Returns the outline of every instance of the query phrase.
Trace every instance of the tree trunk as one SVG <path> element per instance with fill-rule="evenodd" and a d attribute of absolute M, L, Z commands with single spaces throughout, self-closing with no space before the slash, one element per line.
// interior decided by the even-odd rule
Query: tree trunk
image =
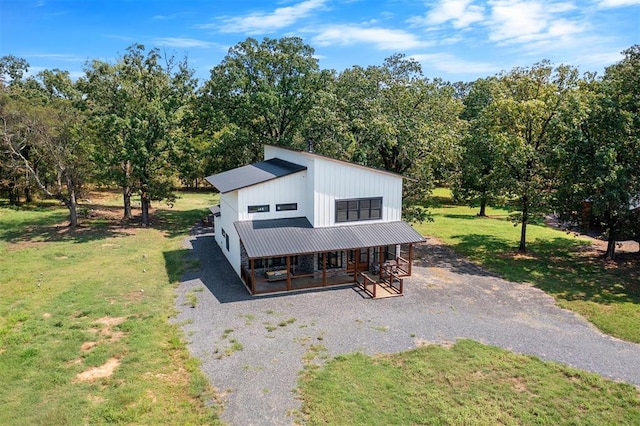
<path fill-rule="evenodd" d="M 131 204 L 131 190 L 130 186 L 126 185 L 122 187 L 123 199 L 123 205 L 124 209 L 123 220 L 130 220 L 133 218 Z"/>
<path fill-rule="evenodd" d="M 481 202 L 480 206 L 480 210 L 478 214 L 478 216 L 482 217 L 486 217 L 486 207 L 487 203 L 486 199 L 482 199 Z"/>
<path fill-rule="evenodd" d="M 518 250 L 519 253 L 526 253 L 526 231 L 528 220 L 528 201 L 526 197 L 523 197 L 522 208 L 523 208 L 522 212 L 522 216 L 521 235 L 520 242 Z"/>
<path fill-rule="evenodd" d="M 11 180 L 8 187 L 10 205 L 14 206 L 18 206 L 20 203 L 20 195 L 15 182 L 15 179 L 11 179 Z"/>
<path fill-rule="evenodd" d="M 121 164 L 122 171 L 123 169 L 124 178 L 122 182 L 123 204 L 124 211 L 123 212 L 123 220 L 127 221 L 133 218 L 132 212 L 131 201 L 131 189 L 130 185 L 131 165 L 130 161 L 126 161 Z"/>
<path fill-rule="evenodd" d="M 78 226 L 77 206 L 77 202 L 75 189 L 71 186 L 68 190 L 69 195 L 67 205 L 68 210 L 69 208 L 70 218 L 70 225 L 69 223 L 70 228 L 74 229 Z"/>
<path fill-rule="evenodd" d="M 30 186 L 26 186 L 24 190 L 25 198 L 25 199 L 27 203 L 31 203 L 33 200 L 33 195 L 32 190 Z"/>
<path fill-rule="evenodd" d="M 142 218 L 142 222 L 143 226 L 149 226 L 149 213 L 150 201 L 147 186 L 148 185 L 144 184 L 142 186 L 141 198 Z"/>
<path fill-rule="evenodd" d="M 612 227 L 609 229 L 607 243 L 607 249 L 605 255 L 605 259 L 608 260 L 614 260 L 615 258 L 616 238 L 616 234 Z"/>

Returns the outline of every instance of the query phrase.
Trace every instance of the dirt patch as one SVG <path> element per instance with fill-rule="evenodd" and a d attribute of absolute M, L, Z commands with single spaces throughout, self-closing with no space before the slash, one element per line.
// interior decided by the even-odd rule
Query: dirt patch
<path fill-rule="evenodd" d="M 86 342 L 81 345 L 80 350 L 84 352 L 89 351 L 99 344 L 97 343 L 99 342 L 95 342 L 89 341 L 91 342 Z"/>
<path fill-rule="evenodd" d="M 91 368 L 83 372 L 76 375 L 76 380 L 84 382 L 90 382 L 98 379 L 110 377 L 118 366 L 120 365 L 120 360 L 116 358 L 110 358 L 101 366 Z"/>
<path fill-rule="evenodd" d="M 41 316 L 45 319 L 49 319 L 53 316 L 49 313 L 46 313 L 46 312 Z"/>
<path fill-rule="evenodd" d="M 92 341 L 84 342 L 79 349 L 84 352 L 90 351 L 99 344 L 105 342 L 110 343 L 114 343 L 120 340 L 125 334 L 123 331 L 114 331 L 112 328 L 124 322 L 128 318 L 124 317 L 102 317 L 94 322 L 103 326 L 99 328 L 92 328 L 88 330 L 95 333 L 101 337 L 98 341 Z"/>

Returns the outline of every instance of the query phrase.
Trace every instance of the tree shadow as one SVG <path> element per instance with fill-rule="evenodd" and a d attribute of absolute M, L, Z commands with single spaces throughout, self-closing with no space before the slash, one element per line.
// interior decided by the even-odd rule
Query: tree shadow
<path fill-rule="evenodd" d="M 75 229 L 68 227 L 68 211 L 48 202 L 37 205 L 29 205 L 27 209 L 21 206 L 18 210 L 40 213 L 38 215 L 27 220 L 6 221 L 0 224 L 0 239 L 9 243 L 50 242 L 61 242 L 65 241 L 77 243 L 85 243 L 90 241 L 129 235 L 129 231 L 119 223 L 110 219 L 101 217 L 87 217 L 88 213 L 81 213 L 81 222 Z M 78 210 L 86 210 L 81 205 Z M 102 206 L 91 206 L 102 208 Z"/>
<path fill-rule="evenodd" d="M 164 232 L 168 237 L 173 238 L 188 234 L 192 228 L 205 226 L 205 219 L 210 211 L 206 209 L 176 210 L 172 209 L 159 209 L 155 211 L 153 221 L 154 227 Z"/>
<path fill-rule="evenodd" d="M 473 261 L 477 261 L 506 280 L 517 282 L 527 282 L 558 298 L 570 301 L 579 300 L 607 304 L 631 302 L 640 303 L 640 294 L 638 294 L 637 273 L 634 268 L 612 270 L 584 241 L 559 238 L 532 241 L 528 243 L 528 254 L 519 254 L 509 240 L 485 235 L 471 234 L 455 236 L 460 242 L 453 246 L 455 251 L 468 257 Z"/>

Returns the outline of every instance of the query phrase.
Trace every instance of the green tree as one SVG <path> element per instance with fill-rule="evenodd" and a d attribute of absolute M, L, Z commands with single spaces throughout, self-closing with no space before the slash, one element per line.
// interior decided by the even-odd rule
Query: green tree
<path fill-rule="evenodd" d="M 608 241 L 606 259 L 615 258 L 616 241 L 622 238 L 640 238 L 640 191 L 640 44 L 623 51 L 625 59 L 607 68 L 602 79 L 598 80 L 591 78 L 584 81 L 576 101 L 567 107 L 561 148 L 558 153 L 558 166 L 560 181 L 557 198 L 559 208 L 565 218 L 578 223 L 588 211 L 591 220 L 597 220 L 606 232 Z"/>
<path fill-rule="evenodd" d="M 228 168 L 260 159 L 263 144 L 293 146 L 316 99 L 315 93 L 322 89 L 327 74 L 319 72 L 318 61 L 314 56 L 314 50 L 297 37 L 287 37 L 279 39 L 264 38 L 262 42 L 249 38 L 231 48 L 221 63 L 212 69 L 210 79 L 206 81 L 200 93 L 198 123 L 193 127 L 202 133 L 209 134 L 215 145 L 215 153 L 225 162 L 218 167 Z"/>
<path fill-rule="evenodd" d="M 512 218 L 522 226 L 518 252 L 526 253 L 526 236 L 527 226 L 532 218 L 547 211 L 554 188 L 556 174 L 550 167 L 550 160 L 555 144 L 552 135 L 562 110 L 573 94 L 578 83 L 578 74 L 576 69 L 566 66 L 560 66 L 554 69 L 547 60 L 528 68 L 516 68 L 509 72 L 499 75 L 492 102 L 484 111 L 485 126 L 494 143 L 503 147 L 499 166 L 502 170 L 502 187 L 510 197 L 514 198 L 519 210 Z"/>
<path fill-rule="evenodd" d="M 88 65 L 82 84 L 87 95 L 87 101 L 93 113 L 93 126 L 97 139 L 101 141 L 97 159 L 106 166 L 109 176 L 122 187 L 125 219 L 131 219 L 131 195 L 134 190 L 139 191 L 141 200 L 142 222 L 145 226 L 149 224 L 149 208 L 152 201 L 174 198 L 172 191 L 175 172 L 175 151 L 178 141 L 186 136 L 181 126 L 190 98 L 194 96 L 196 81 L 186 61 L 176 64 L 173 58 L 162 57 L 158 49 L 145 50 L 143 45 L 136 44 L 129 47 L 126 54 L 113 65 L 99 61 L 94 61 Z"/>
<path fill-rule="evenodd" d="M 423 77 L 421 66 L 418 62 L 401 54 L 396 54 L 386 59 L 382 65 L 365 68 L 356 66 L 344 71 L 339 75 L 336 85 L 336 94 L 340 117 L 344 124 L 340 134 L 347 133 L 345 141 L 352 156 L 351 161 L 401 174 L 407 174 L 417 178 L 417 182 L 409 184 L 406 189 L 407 201 L 414 202 L 422 199 L 433 188 L 436 178 L 445 176 L 456 162 L 456 141 L 460 136 L 463 122 L 458 118 L 463 104 L 456 97 L 453 85 L 438 80 L 430 81 Z"/>
<path fill-rule="evenodd" d="M 84 125 L 84 115 L 79 106 L 81 102 L 81 95 L 65 70 L 45 70 L 39 74 L 37 80 L 31 78 L 28 90 L 22 90 L 5 99 L 2 105 L 2 138 L 3 146 L 11 159 L 22 164 L 37 185 L 46 195 L 60 200 L 70 210 L 70 227 L 74 228 L 78 225 L 77 200 L 84 182 L 90 174 L 89 157 L 91 147 L 83 133 Z M 34 91 L 37 86 L 40 90 Z"/>
<path fill-rule="evenodd" d="M 464 109 L 461 116 L 468 124 L 468 130 L 460 140 L 461 149 L 459 165 L 453 187 L 454 199 L 467 202 L 472 206 L 480 206 L 478 216 L 486 216 L 486 208 L 489 203 L 494 202 L 503 195 L 505 189 L 501 187 L 503 168 L 499 165 L 503 154 L 503 146 L 499 145 L 499 140 L 492 137 L 490 124 L 486 119 L 485 109 L 491 105 L 494 100 L 493 95 L 495 91 L 493 87 L 497 82 L 497 78 L 477 79 L 464 98 Z"/>

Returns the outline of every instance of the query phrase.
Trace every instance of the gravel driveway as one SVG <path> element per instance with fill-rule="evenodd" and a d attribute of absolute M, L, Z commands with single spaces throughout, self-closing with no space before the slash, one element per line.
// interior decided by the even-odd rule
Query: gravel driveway
<path fill-rule="evenodd" d="M 255 297 L 251 297 L 227 262 L 211 234 L 204 233 L 185 240 L 185 247 L 191 249 L 191 256 L 200 259 L 200 270 L 188 274 L 177 290 L 176 306 L 179 312 L 174 322 L 182 324 L 191 354 L 202 361 L 202 369 L 225 398 L 225 408 L 221 419 L 232 425 L 291 424 L 294 419 L 290 413 L 301 406 L 295 392 L 298 375 L 310 353 L 332 356 L 357 351 L 369 354 L 396 352 L 413 348 L 421 342 L 445 343 L 467 338 L 547 360 L 553 360 L 640 386 L 640 345 L 625 342 L 603 334 L 576 314 L 556 307 L 552 298 L 532 286 L 505 281 L 492 275 L 459 257 L 442 245 L 429 243 L 420 249 L 421 257 L 414 262 L 413 276 L 405 281 L 405 297 L 376 300 L 368 299 L 352 287 Z M 194 296 L 198 303 L 191 307 Z"/>

